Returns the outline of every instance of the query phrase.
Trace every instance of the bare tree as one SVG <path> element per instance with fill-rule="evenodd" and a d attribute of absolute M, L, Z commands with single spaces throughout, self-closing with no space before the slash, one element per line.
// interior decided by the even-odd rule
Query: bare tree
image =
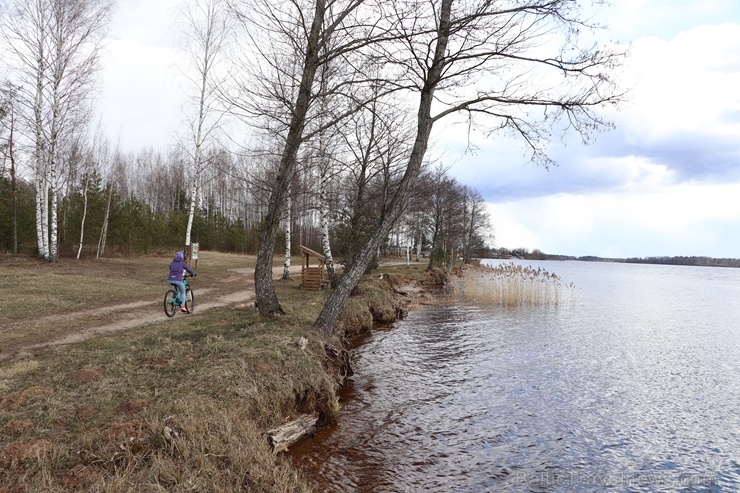
<path fill-rule="evenodd" d="M 497 130 L 510 130 L 522 137 L 532 151 L 532 157 L 546 165 L 550 163 L 542 148 L 554 123 L 562 121 L 586 138 L 591 132 L 609 125 L 595 114 L 595 109 L 621 100 L 609 74 L 622 57 L 609 49 L 585 48 L 579 45 L 579 32 L 590 28 L 579 16 L 579 2 L 571 0 L 515 0 L 496 2 L 485 0 L 442 0 L 438 3 L 410 0 L 394 4 L 394 25 L 402 42 L 378 45 L 378 56 L 387 62 L 388 68 L 398 68 L 392 79 L 418 95 L 417 130 L 405 173 L 390 204 L 389 211 L 362 250 L 357 261 L 332 292 L 315 323 L 316 327 L 330 334 L 345 303 L 380 244 L 402 212 L 413 184 L 420 172 L 434 123 L 461 113 L 467 117 L 471 129 L 479 126 L 489 134 Z"/>
<path fill-rule="evenodd" d="M 10 48 L 23 106 L 27 109 L 25 118 L 34 149 L 36 195 L 37 199 L 37 238 L 39 255 L 55 263 L 58 255 L 58 226 L 57 221 L 59 188 L 59 179 L 61 172 L 60 151 L 64 141 L 88 116 L 88 104 L 98 62 L 101 38 L 113 5 L 109 0 L 13 0 L 1 30 Z"/>
<path fill-rule="evenodd" d="M 36 230 L 38 255 L 43 258 L 49 259 L 48 234 L 48 186 L 44 131 L 45 120 L 44 109 L 44 94 L 46 82 L 48 40 L 50 25 L 50 5 L 44 0 L 23 1 L 17 0 L 9 5 L 5 16 L 1 18 L 0 34 L 4 39 L 9 50 L 11 68 L 19 88 L 18 97 L 20 110 L 19 121 L 25 128 L 32 142 L 34 182 L 36 203 Z"/>
<path fill-rule="evenodd" d="M 229 19 L 226 0 L 191 0 L 181 12 L 185 25 L 186 44 L 192 76 L 185 74 L 193 90 L 191 97 L 195 108 L 195 114 L 190 126 L 191 134 L 190 145 L 185 146 L 190 152 L 192 161 L 190 189 L 189 193 L 190 201 L 185 238 L 186 255 L 189 260 L 191 253 L 191 235 L 199 187 L 203 185 L 203 171 L 208 163 L 204 158 L 207 154 L 206 147 L 210 141 L 214 139 L 214 134 L 220 127 L 221 119 L 224 114 L 217 106 L 219 100 L 214 86 L 218 81 L 218 65 L 226 54 L 230 30 Z"/>
<path fill-rule="evenodd" d="M 393 194 L 393 188 L 400 179 L 408 152 L 409 131 L 410 127 L 405 117 L 405 113 L 376 91 L 363 110 L 356 113 L 337 131 L 341 139 L 343 152 L 337 159 L 344 175 L 339 194 L 343 200 L 339 210 L 342 220 L 342 232 L 344 251 L 343 257 L 345 268 L 351 268 L 365 241 L 371 234 L 375 226 L 386 213 L 389 199 Z"/>
<path fill-rule="evenodd" d="M 486 248 L 486 242 L 493 243 L 493 236 L 491 230 L 491 222 L 490 215 L 485 207 L 485 200 L 480 192 L 469 187 L 463 187 L 464 211 L 465 214 L 463 222 L 464 227 L 463 248 L 462 254 L 463 258 L 463 263 L 467 263 L 472 259 L 474 255 L 478 256 L 482 250 Z"/>
<path fill-rule="evenodd" d="M 3 170 L 8 166 L 11 179 L 12 222 L 13 236 L 13 254 L 18 255 L 18 232 L 17 209 L 17 193 L 15 147 L 17 120 L 16 108 L 17 106 L 17 89 L 8 82 L 0 90 L 0 153 L 2 154 Z"/>
<path fill-rule="evenodd" d="M 103 221 L 96 251 L 96 259 L 105 255 L 111 209 L 112 207 L 114 193 L 116 189 L 116 175 L 123 175 L 122 167 L 123 169 L 125 166 L 124 158 L 119 148 L 118 145 L 111 159 L 106 161 L 106 166 L 105 170 L 107 174 L 106 194 L 107 194 L 106 204 Z M 105 152 L 107 156 L 107 146 Z"/>
<path fill-rule="evenodd" d="M 372 9 L 360 9 L 365 0 L 290 2 L 275 3 L 267 0 L 254 0 L 250 2 L 236 2 L 235 8 L 247 27 L 251 56 L 256 73 L 245 83 L 240 84 L 240 101 L 230 100 L 245 115 L 261 119 L 264 130 L 281 139 L 279 163 L 266 212 L 263 218 L 255 274 L 255 291 L 258 309 L 264 317 L 282 313 L 272 279 L 272 266 L 276 237 L 288 187 L 296 170 L 298 151 L 304 141 L 312 136 L 304 132 L 310 112 L 318 96 L 315 81 L 318 68 L 336 59 L 343 59 L 345 63 L 336 63 L 337 67 L 353 68 L 360 65 L 347 59 L 360 46 L 367 45 L 374 36 L 375 22 L 361 22 L 360 18 L 367 15 L 378 16 Z M 326 90 L 333 98 L 345 97 L 353 101 L 356 97 L 350 87 L 351 79 L 335 79 Z M 341 116 L 326 118 L 326 126 L 332 126 Z M 292 70 L 295 61 L 299 62 L 296 70 Z M 320 132 L 321 128 L 314 128 L 312 133 Z"/>
<path fill-rule="evenodd" d="M 77 259 L 80 259 L 84 244 L 84 235 L 88 209 L 88 192 L 90 187 L 90 183 L 93 178 L 100 176 L 100 168 L 106 164 L 108 160 L 109 150 L 108 144 L 103 134 L 102 129 L 99 124 L 93 138 L 92 147 L 82 150 L 82 181 L 83 207 L 81 220 L 80 233 L 77 255 Z"/>

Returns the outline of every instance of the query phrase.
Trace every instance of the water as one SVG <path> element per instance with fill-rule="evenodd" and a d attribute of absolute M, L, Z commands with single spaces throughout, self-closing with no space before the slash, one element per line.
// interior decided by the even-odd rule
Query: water
<path fill-rule="evenodd" d="M 740 491 L 740 270 L 734 269 L 575 262 L 525 262 L 535 267 L 541 266 L 576 285 L 574 300 L 557 306 L 509 308 L 465 305 L 428 307 L 415 311 L 390 330 L 374 331 L 359 348 L 355 376 L 343 393 L 343 410 L 338 423 L 296 447 L 290 455 L 319 492 L 461 492 L 516 491 L 713 492 Z"/>

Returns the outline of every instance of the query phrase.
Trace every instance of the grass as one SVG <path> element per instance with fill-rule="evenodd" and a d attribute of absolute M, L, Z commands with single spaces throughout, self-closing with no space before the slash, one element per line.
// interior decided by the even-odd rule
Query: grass
<path fill-rule="evenodd" d="M 456 291 L 464 300 L 489 305 L 512 306 L 550 306 L 559 305 L 565 299 L 569 299 L 574 287 L 572 283 L 566 285 L 559 276 L 539 267 L 524 266 L 511 263 L 505 263 L 493 266 L 475 266 L 464 271 L 463 280 L 455 283 Z"/>
<path fill-rule="evenodd" d="M 23 354 L 0 362 L 0 493 L 40 491 L 171 492 L 305 492 L 310 491 L 300 474 L 283 457 L 274 455 L 263 432 L 306 412 L 318 412 L 322 423 L 332 420 L 339 411 L 340 361 L 326 354 L 326 345 L 342 348 L 343 331 L 328 339 L 311 327 L 328 293 L 299 290 L 299 274 L 292 280 L 275 282 L 286 316 L 265 320 L 251 307 L 215 309 L 167 320 L 152 325 L 78 343 Z M 100 285 L 108 278 L 137 291 L 127 293 L 123 301 L 164 294 L 163 277 L 169 259 L 162 257 L 77 263 L 68 259 L 53 267 L 25 259 L 4 260 L 2 275 L 16 280 L 15 290 L 43 297 L 54 293 L 66 309 L 93 308 L 107 302 L 99 296 Z M 372 320 L 398 311 L 398 301 L 389 294 L 402 280 L 388 273 L 382 281 L 375 274 L 362 283 L 363 295 L 351 298 L 352 309 L 345 313 L 343 325 L 350 328 L 356 322 L 346 314 L 353 310 L 369 313 Z M 224 284 L 246 258 L 202 252 L 197 287 Z M 8 316 L 17 322 L 30 324 L 37 314 L 34 303 L 3 286 L 0 296 L 14 297 L 19 308 Z M 309 342 L 302 350 L 300 342 L 304 337 Z"/>
<path fill-rule="evenodd" d="M 77 260 L 63 259 L 54 265 L 36 258 L 0 256 L 0 295 L 3 301 L 0 305 L 0 327 L 4 322 L 23 320 L 46 313 L 64 313 L 143 299 L 160 297 L 164 294 L 169 263 L 174 255 L 131 258 L 116 258 Z M 254 268 L 254 258 L 213 252 L 201 252 L 197 271 L 199 275 L 197 282 L 199 287 L 218 288 L 225 278 L 235 275 L 235 268 Z"/>
<path fill-rule="evenodd" d="M 0 358 L 19 347 L 42 343 L 51 339 L 59 339 L 79 331 L 81 326 L 98 327 L 129 321 L 133 312 L 152 311 L 169 287 L 166 278 L 171 257 L 167 256 L 81 260 L 62 259 L 57 264 L 21 257 L 0 257 L 0 332 Z M 254 267 L 254 257 L 206 252 L 201 253 L 197 268 L 198 276 L 193 282 L 196 295 L 206 293 L 210 300 L 220 295 L 247 289 L 248 273 Z"/>
<path fill-rule="evenodd" d="M 327 421 L 338 411 L 337 384 L 321 364 L 328 366 L 320 335 L 303 325 L 290 322 L 288 316 L 276 321 L 260 319 L 252 309 L 220 309 L 210 312 L 208 319 L 185 319 L 178 325 L 157 326 L 23 356 L 3 369 L 0 381 L 4 396 L 0 401 L 0 483 L 35 491 L 69 491 L 79 486 L 89 491 L 307 491 L 299 476 L 271 452 L 261 431 L 280 424 L 301 412 L 319 410 Z M 301 336 L 310 339 L 305 352 L 298 347 Z"/>

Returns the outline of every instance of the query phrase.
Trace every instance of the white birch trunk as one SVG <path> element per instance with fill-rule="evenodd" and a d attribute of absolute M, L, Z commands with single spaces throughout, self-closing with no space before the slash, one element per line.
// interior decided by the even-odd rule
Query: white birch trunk
<path fill-rule="evenodd" d="M 407 242 L 406 251 L 406 267 L 409 268 L 410 268 L 411 248 L 411 244 Z"/>
<path fill-rule="evenodd" d="M 291 255 L 291 233 L 292 211 L 292 201 L 289 188 L 286 200 L 287 217 L 285 224 L 285 243 L 286 247 L 285 254 L 284 269 L 282 279 L 286 280 L 290 279 Z"/>
<path fill-rule="evenodd" d="M 195 208 L 196 204 L 198 187 L 198 181 L 201 169 L 202 159 L 203 135 L 203 127 L 206 115 L 205 110 L 205 94 L 207 83 L 207 70 L 204 70 L 202 75 L 199 104 L 199 110 L 196 134 L 195 139 L 195 145 L 193 177 L 193 181 L 191 189 L 191 196 L 185 242 L 187 250 L 190 251 L 192 226 L 193 225 Z"/>
<path fill-rule="evenodd" d="M 89 175 L 85 178 L 85 183 L 83 191 L 83 209 L 81 221 L 80 235 L 78 251 L 76 257 L 78 261 L 81 255 L 82 247 L 83 249 L 84 231 L 87 211 L 88 199 L 88 195 Z"/>
<path fill-rule="evenodd" d="M 51 109 L 52 117 L 50 133 L 49 152 L 50 164 L 49 168 L 50 182 L 50 196 L 51 202 L 50 209 L 49 262 L 56 262 L 58 258 L 58 227 L 57 223 L 58 211 L 58 177 L 61 118 L 61 106 L 60 93 L 65 70 L 65 45 L 66 41 L 64 33 L 64 16 L 58 9 L 55 16 L 56 21 L 53 39 L 55 47 L 51 89 L 52 93 L 52 105 Z"/>
<path fill-rule="evenodd" d="M 197 175 L 193 179 L 190 195 L 191 199 L 190 202 L 187 226 L 186 228 L 185 245 L 188 251 L 190 251 L 192 226 L 194 219 L 194 215 L 196 203 L 196 197 L 198 188 L 197 185 Z M 190 260 L 190 253 L 188 256 L 188 263 Z M 198 152 L 196 151 L 196 157 Z M 198 160 L 197 156 L 196 161 Z"/>
<path fill-rule="evenodd" d="M 37 57 L 35 70 L 36 88 L 34 99 L 34 124 L 35 150 L 34 154 L 36 173 L 35 185 L 36 189 L 36 210 L 37 246 L 39 256 L 45 259 L 49 259 L 48 240 L 47 202 L 48 192 L 47 188 L 45 155 L 44 151 L 43 118 L 43 105 L 45 50 L 45 26 L 38 26 L 38 32 L 39 36 L 36 55 Z"/>
<path fill-rule="evenodd" d="M 322 175 L 320 179 L 320 192 L 319 196 L 320 206 L 320 223 L 322 250 L 325 257 L 325 263 L 329 280 L 333 285 L 335 278 L 335 267 L 331 250 L 329 234 L 329 210 L 327 193 L 328 183 L 328 166 L 325 162 L 322 168 Z"/>
<path fill-rule="evenodd" d="M 36 192 L 36 225 L 38 256 L 48 260 L 49 256 L 48 245 L 47 206 L 47 195 L 48 193 L 45 176 L 43 176 L 44 169 L 42 165 L 36 172 L 36 178 L 35 182 Z"/>
<path fill-rule="evenodd" d="M 422 235 L 421 228 L 419 228 L 417 244 L 416 249 L 416 262 L 419 262 L 419 258 L 421 253 L 422 244 L 421 246 L 422 240 Z"/>
<path fill-rule="evenodd" d="M 58 258 L 58 227 L 57 223 L 58 213 L 58 178 L 59 118 L 60 108 L 58 80 L 57 80 L 54 87 L 51 131 L 50 152 L 50 165 L 49 169 L 50 179 L 50 214 L 49 257 L 49 262 L 57 262 Z"/>

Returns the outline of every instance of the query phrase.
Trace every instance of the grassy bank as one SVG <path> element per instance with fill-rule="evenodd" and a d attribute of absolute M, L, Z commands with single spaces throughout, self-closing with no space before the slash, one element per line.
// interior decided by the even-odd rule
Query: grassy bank
<path fill-rule="evenodd" d="M 378 272 L 364 280 L 356 297 L 351 298 L 335 337 L 328 339 L 310 327 L 328 293 L 300 291 L 298 280 L 275 282 L 286 315 L 269 321 L 248 306 L 218 308 L 188 316 L 180 316 L 144 327 L 69 345 L 25 353 L 0 362 L 0 493 L 43 491 L 103 491 L 292 492 L 309 491 L 300 474 L 271 450 L 263 432 L 306 412 L 318 412 L 322 423 L 331 420 L 339 410 L 337 393 L 342 380 L 341 360 L 328 354 L 326 347 L 342 348 L 344 338 L 370 327 L 373 321 L 389 321 L 420 298 L 405 286 L 428 279 L 422 268 L 387 267 L 381 280 Z M 80 273 L 71 261 L 48 269 L 70 269 L 75 292 L 58 295 L 65 310 L 82 304 L 86 309 L 98 306 L 106 274 L 121 280 L 124 272 L 138 269 L 135 284 L 139 290 L 123 297 L 162 296 L 161 259 L 106 261 L 103 266 L 91 261 Z M 244 258 L 225 257 L 199 269 L 199 286 L 220 290 L 218 278 L 227 283 L 235 263 L 244 263 Z M 37 307 L 19 294 L 15 302 L 24 308 L 1 314 L 21 328 L 23 320 L 32 320 Z M 38 281 L 32 278 L 18 281 L 13 290 L 35 293 L 28 285 Z M 43 265 L 29 265 L 43 276 L 50 276 Z M 124 264 L 117 272 L 116 261 Z"/>

